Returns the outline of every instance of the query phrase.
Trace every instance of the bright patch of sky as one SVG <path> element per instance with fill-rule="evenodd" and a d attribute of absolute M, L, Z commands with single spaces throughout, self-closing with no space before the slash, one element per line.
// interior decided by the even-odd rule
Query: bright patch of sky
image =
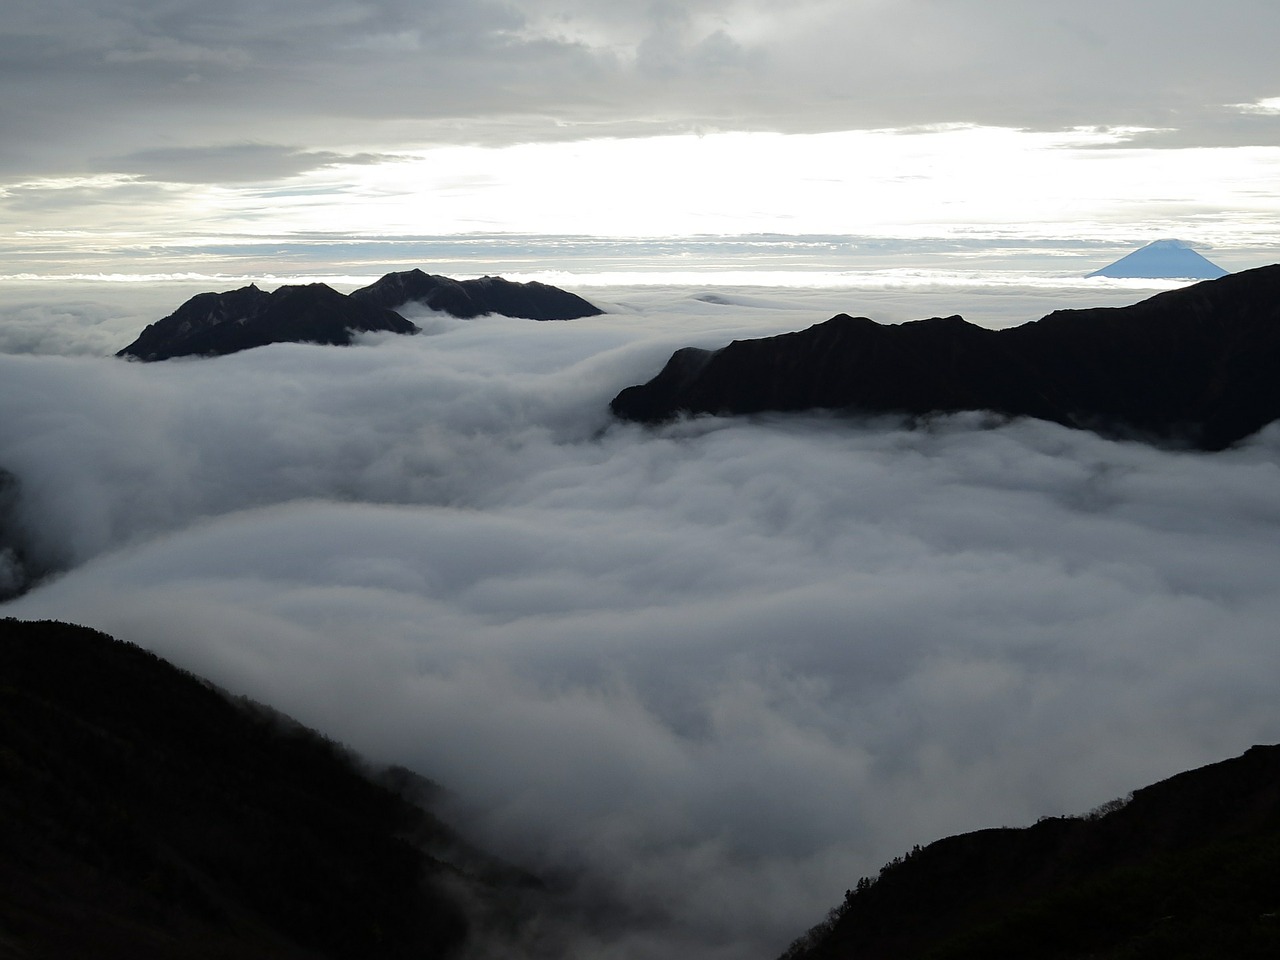
<path fill-rule="evenodd" d="M 269 8 L 232 0 L 213 11 L 195 0 L 171 0 L 160 10 L 144 0 L 50 0 L 8 13 L 0 27 L 0 253 L 12 273 L 70 271 L 92 259 L 101 268 L 137 270 L 140 253 L 317 235 L 396 238 L 470 234 L 592 235 L 612 238 L 766 233 L 871 235 L 920 238 L 1037 236 L 1069 242 L 1086 236 L 1135 243 L 1164 236 L 1234 247 L 1274 244 L 1280 111 L 1271 39 L 1280 31 L 1280 5 L 1222 0 L 1210 18 L 1191 0 L 1166 0 L 1155 18 L 1146 0 L 1080 0 L 1068 7 L 1011 0 L 796 1 L 783 8 L 753 0 L 716 0 L 630 5 L 604 0 L 476 0 L 406 4 L 399 0 L 280 0 Z"/>
<path fill-rule="evenodd" d="M 1237 105 L 1242 113 L 1269 115 L 1280 115 L 1280 97 L 1270 97 L 1251 103 Z"/>
<path fill-rule="evenodd" d="M 1280 147 L 1154 149 L 1125 146 L 1135 131 L 1090 129 L 1043 133 L 959 124 L 909 131 L 850 131 L 818 134 L 730 133 L 520 144 L 503 147 L 442 146 L 359 163 L 329 162 L 283 179 L 257 183 L 179 184 L 118 175 L 32 180 L 6 188 L 12 264 L 32 256 L 32 239 L 69 252 L 237 242 L 315 235 L 380 237 L 504 233 L 645 237 L 773 233 L 931 238 L 960 236 L 1085 238 L 1132 242 L 1170 236 L 1231 247 L 1268 242 L 1279 211 Z"/>

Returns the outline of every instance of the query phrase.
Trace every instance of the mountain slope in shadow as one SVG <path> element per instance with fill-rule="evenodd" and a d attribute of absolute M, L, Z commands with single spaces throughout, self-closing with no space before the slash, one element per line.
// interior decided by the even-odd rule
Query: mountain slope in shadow
<path fill-rule="evenodd" d="M 143 361 L 159 361 L 182 356 L 220 356 L 274 343 L 301 342 L 348 346 L 357 332 L 386 331 L 405 334 L 418 333 L 417 326 L 393 311 L 351 298 L 322 283 L 283 286 L 267 294 L 254 284 L 229 292 L 200 294 L 183 303 L 173 314 L 147 326 L 135 341 L 117 352 L 116 356 Z"/>
<path fill-rule="evenodd" d="M 233 699 L 146 651 L 85 628 L 59 623 L 4 620 L 0 622 L 0 956 L 36 960 L 82 956 L 105 960 L 288 958 L 292 960 L 453 957 L 469 942 L 478 915 L 502 923 L 503 902 L 519 900 L 519 890 L 537 886 L 529 877 L 471 850 L 425 808 L 434 786 L 404 770 L 372 775 L 341 747 L 264 707 Z"/>
<path fill-rule="evenodd" d="M 676 352 L 654 380 L 622 390 L 610 405 L 619 418 L 654 423 L 689 414 L 736 414 L 823 409 L 854 413 L 923 416 L 969 410 L 989 411 L 1004 417 L 1033 417 L 1116 437 L 1210 450 L 1226 449 L 1280 416 L 1280 267 L 1275 264 L 1163 293 L 1129 307 L 1057 311 L 1033 323 L 998 331 L 978 327 L 955 315 L 888 326 L 843 314 L 801 332 L 734 342 L 716 351 L 687 348 Z"/>
<path fill-rule="evenodd" d="M 1079 818 L 1045 818 L 1030 828 L 985 830 L 940 840 L 887 864 L 876 879 L 863 878 L 824 922 L 794 942 L 783 960 L 1074 960 L 1182 960 L 1220 958 L 1259 960 L 1280 956 L 1280 746 L 1255 746 L 1239 757 L 1172 777 Z"/>
<path fill-rule="evenodd" d="M 498 277 L 488 276 L 460 281 L 416 269 L 388 274 L 369 286 L 353 291 L 352 298 L 378 306 L 397 309 L 410 303 L 420 303 L 432 309 L 466 319 L 488 314 L 535 320 L 564 320 L 599 315 L 604 312 L 583 298 L 554 286 L 535 281 L 517 282 Z"/>
<path fill-rule="evenodd" d="M 182 304 L 174 313 L 146 327 L 134 342 L 117 352 L 118 357 L 151 362 L 186 356 L 220 356 L 274 343 L 309 343 L 348 346 L 356 333 L 383 331 L 409 335 L 420 330 L 394 309 L 416 302 L 465 320 L 489 313 L 536 320 L 570 319 L 598 315 L 604 312 L 575 294 L 539 282 L 517 283 L 496 276 L 459 281 L 416 270 L 387 274 L 371 285 L 345 295 L 322 283 L 282 286 L 269 293 L 253 284 L 233 291 L 201 293 Z"/>

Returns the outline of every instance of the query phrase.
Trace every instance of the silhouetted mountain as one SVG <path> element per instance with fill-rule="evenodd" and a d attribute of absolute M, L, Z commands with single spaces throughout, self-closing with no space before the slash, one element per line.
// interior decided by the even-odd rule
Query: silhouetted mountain
<path fill-rule="evenodd" d="M 179 356 L 219 356 L 273 343 L 304 342 L 348 346 L 354 332 L 385 331 L 397 333 L 418 333 L 418 327 L 395 312 L 339 293 L 323 283 L 283 286 L 268 294 L 254 285 L 223 293 L 204 293 L 191 298 L 168 317 L 147 326 L 135 341 L 118 352 L 117 356 L 155 362 Z"/>
<path fill-rule="evenodd" d="M 80 626 L 2 620 L 0 624 L 0 955 L 28 960 L 92 957 L 96 960 L 424 958 L 452 956 L 465 944 L 474 911 L 483 907 L 485 923 L 501 922 L 515 892 L 530 888 L 530 879 L 471 850 L 423 808 L 436 787 L 404 770 L 371 776 L 337 745 L 262 706 L 236 701 L 145 651 Z"/>
<path fill-rule="evenodd" d="M 383 307 L 398 308 L 409 302 L 421 303 L 434 310 L 446 312 L 458 318 L 469 318 L 492 313 L 511 317 L 538 320 L 574 319 L 602 314 L 601 310 L 582 298 L 554 286 L 535 282 L 512 282 L 499 277 L 485 277 L 460 281 L 415 270 L 388 274 L 373 284 L 352 292 L 351 297 Z"/>
<path fill-rule="evenodd" d="M 953 316 L 892 325 L 841 315 L 803 331 L 757 340 L 736 341 L 714 352 L 689 348 L 678 351 L 654 380 L 620 391 L 610 406 L 617 417 L 655 423 L 686 413 L 734 414 L 821 409 L 853 412 L 919 415 L 981 409 L 1008 417 L 1030 416 L 1115 437 L 1135 438 L 1212 450 L 1224 449 L 1280 417 L 1280 265 L 1272 265 L 1163 293 L 1129 307 L 1062 310 L 1015 328 L 992 332 Z"/>
<path fill-rule="evenodd" d="M 1153 242 L 1086 276 L 1091 277 L 1163 279 L 1214 279 L 1227 275 L 1228 271 L 1211 262 L 1182 241 L 1174 239 L 1166 239 Z"/>
<path fill-rule="evenodd" d="M 1185 958 L 1268 958 L 1280 956 L 1280 746 L 1254 746 L 1242 756 L 1170 778 L 1078 818 L 1045 818 L 1030 828 L 985 830 L 940 840 L 894 860 L 874 879 L 864 877 L 825 921 L 796 941 L 784 956 L 785 960 L 962 960 L 1085 960 L 1181 960 Z"/>

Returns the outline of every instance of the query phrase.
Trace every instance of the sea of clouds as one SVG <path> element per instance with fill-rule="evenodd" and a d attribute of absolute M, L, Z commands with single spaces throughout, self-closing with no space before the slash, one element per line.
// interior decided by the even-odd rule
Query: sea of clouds
<path fill-rule="evenodd" d="M 0 614 L 81 622 L 141 644 L 231 690 L 274 705 L 378 761 L 409 765 L 452 791 L 451 817 L 482 844 L 541 874 L 566 880 L 578 911 L 564 956 L 623 960 L 769 958 L 826 913 L 859 878 L 910 847 L 956 832 L 1081 811 L 1154 780 L 1279 739 L 1280 429 L 1220 455 L 1162 450 L 1031 421 L 996 423 L 976 413 L 915 424 L 814 415 L 695 419 L 654 429 L 612 421 L 606 405 L 618 389 L 653 377 L 673 349 L 803 328 L 844 310 L 890 321 L 957 312 L 996 327 L 1033 318 L 1057 306 L 1131 302 L 1143 295 L 1109 285 L 1063 288 L 882 285 L 872 290 L 603 285 L 584 292 L 610 312 L 566 324 L 414 313 L 422 337 L 368 336 L 351 349 L 281 344 L 223 358 L 137 365 L 108 356 L 196 290 L 173 284 L 4 287 L 0 296 L 0 464 L 20 481 L 19 518 L 34 558 L 67 571 L 0 609 Z"/>

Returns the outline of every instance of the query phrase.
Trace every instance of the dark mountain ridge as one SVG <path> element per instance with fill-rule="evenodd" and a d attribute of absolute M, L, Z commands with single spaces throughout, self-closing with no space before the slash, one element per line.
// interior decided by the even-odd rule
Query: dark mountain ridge
<path fill-rule="evenodd" d="M 0 956 L 28 960 L 91 956 L 100 960 L 369 960 L 471 956 L 564 956 L 574 926 L 602 922 L 597 912 L 583 916 L 532 878 L 469 847 L 428 811 L 439 788 L 404 769 L 373 773 L 343 748 L 263 706 L 237 700 L 137 647 L 77 625 L 0 620 Z M 1078 818 L 1046 818 L 1029 828 L 985 830 L 940 840 L 886 865 L 877 879 L 862 879 L 825 921 L 793 943 L 786 960 L 961 958 L 989 960 L 1183 960 L 1227 957 L 1260 960 L 1280 955 L 1280 746 L 1257 746 L 1239 757 L 1170 778 Z"/>
<path fill-rule="evenodd" d="M 793 944 L 783 960 L 896 960 L 966 958 L 1025 960 L 1226 958 L 1280 957 L 1280 746 L 1255 746 L 1239 757 L 1174 776 L 1078 818 L 1045 818 L 1030 828 L 985 830 L 940 840 L 889 863 L 876 879 L 863 878 L 824 922 Z"/>
<path fill-rule="evenodd" d="M 610 404 L 615 416 L 653 424 L 685 414 L 734 414 L 821 409 L 862 413 L 915 415 L 983 409 L 1005 417 L 1034 417 L 1119 438 L 1134 438 L 1207 450 L 1222 450 L 1280 417 L 1280 265 L 1272 265 L 1166 292 L 1127 307 L 1060 310 L 1018 327 L 993 332 L 955 316 L 888 325 L 843 314 L 803 331 L 763 339 L 736 341 L 718 350 L 680 349 L 653 381 L 622 390 Z"/>
<path fill-rule="evenodd" d="M 383 307 L 396 308 L 412 302 L 465 319 L 493 313 L 516 318 L 539 320 L 560 320 L 599 315 L 604 312 L 579 296 L 553 286 L 534 281 L 515 282 L 492 276 L 460 281 L 415 270 L 388 274 L 369 286 L 353 291 L 352 298 Z"/>
<path fill-rule="evenodd" d="M 386 331 L 405 334 L 418 333 L 418 327 L 391 310 L 348 297 L 322 283 L 287 285 L 268 293 L 253 285 L 222 293 L 201 293 L 182 304 L 173 314 L 147 326 L 135 341 L 118 352 L 116 356 L 148 361 L 158 361 L 181 356 L 220 356 L 273 343 L 306 342 L 332 345 L 350 345 L 355 332 Z"/>
<path fill-rule="evenodd" d="M 260 960 L 357 960 L 453 957 L 467 942 L 478 920 L 489 926 L 518 922 L 517 900 L 537 887 L 529 877 L 471 850 L 425 808 L 437 787 L 404 770 L 374 774 L 338 745 L 264 707 L 232 698 L 144 650 L 86 628 L 61 623 L 0 620 L 0 956 L 34 960 L 93 957 L 97 960 Z"/>
<path fill-rule="evenodd" d="M 183 303 L 174 313 L 146 327 L 135 341 L 119 351 L 116 356 L 145 361 L 159 361 L 181 356 L 219 356 L 273 343 L 300 342 L 349 346 L 355 333 L 381 331 L 403 334 L 419 333 L 419 328 L 394 309 L 416 302 L 465 320 L 489 313 L 535 320 L 573 319 L 602 314 L 601 310 L 580 297 L 556 287 L 535 282 L 515 283 L 496 276 L 460 281 L 415 270 L 388 274 L 372 284 L 345 295 L 322 283 L 283 286 L 269 293 L 252 284 L 229 292 L 200 294 Z"/>

